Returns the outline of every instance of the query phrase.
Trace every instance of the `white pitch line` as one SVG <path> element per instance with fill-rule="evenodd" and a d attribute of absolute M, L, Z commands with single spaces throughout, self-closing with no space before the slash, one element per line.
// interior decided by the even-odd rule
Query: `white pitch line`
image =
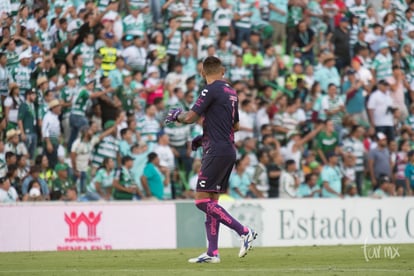
<path fill-rule="evenodd" d="M 202 272 L 246 272 L 250 273 L 255 272 L 306 272 L 315 271 L 338 272 L 405 272 L 410 271 L 407 269 L 383 269 L 371 268 L 373 269 L 365 268 L 337 268 L 333 267 L 321 268 L 280 268 L 258 269 L 222 269 L 218 266 L 217 269 L 203 269 Z M 0 273 L 19 273 L 60 272 L 97 272 L 95 273 L 104 272 L 170 272 L 193 272 L 195 269 L 188 269 L 185 268 L 181 269 L 47 269 L 13 270 L 0 270 Z M 205 265 L 209 265 L 214 266 L 214 264 L 195 264 L 194 267 L 195 268 L 205 267 Z"/>

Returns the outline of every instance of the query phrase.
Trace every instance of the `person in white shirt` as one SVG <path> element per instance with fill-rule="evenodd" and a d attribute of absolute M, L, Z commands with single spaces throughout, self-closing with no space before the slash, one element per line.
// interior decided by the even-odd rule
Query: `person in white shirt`
<path fill-rule="evenodd" d="M 396 110 L 394 106 L 393 100 L 390 95 L 389 86 L 388 82 L 384 80 L 380 80 L 378 83 L 378 89 L 374 92 L 373 92 L 369 98 L 367 106 L 370 123 L 372 129 L 375 129 L 376 132 L 380 132 L 384 133 L 387 137 L 388 141 L 393 141 L 395 137 L 394 128 L 394 114 Z"/>
<path fill-rule="evenodd" d="M 9 203 L 18 201 L 18 195 L 14 187 L 12 187 L 8 178 L 4 177 L 0 178 L 0 203 Z"/>
<path fill-rule="evenodd" d="M 168 133 L 162 132 L 158 135 L 158 143 L 154 146 L 154 150 L 153 151 L 157 154 L 160 159 L 160 163 L 162 161 L 171 172 L 175 169 L 175 160 L 174 153 L 172 149 L 169 145 L 170 142 Z"/>
<path fill-rule="evenodd" d="M 134 43 L 126 48 L 122 51 L 122 56 L 124 57 L 126 65 L 132 70 L 138 71 L 142 73 L 145 71 L 146 63 L 147 51 L 145 47 L 143 47 L 144 41 L 142 37 L 140 36 L 135 36 L 134 39 Z"/>
<path fill-rule="evenodd" d="M 294 198 L 296 197 L 296 193 L 300 183 L 299 178 L 296 174 L 297 170 L 297 168 L 295 160 L 290 159 L 285 162 L 285 170 L 282 171 L 279 181 L 279 198 Z"/>
<path fill-rule="evenodd" d="M 49 167 L 53 168 L 57 165 L 58 159 L 57 152 L 59 144 L 59 140 L 61 133 L 60 129 L 61 129 L 60 125 L 59 116 L 61 112 L 61 105 L 59 100 L 55 99 L 50 102 L 48 106 L 50 110 L 46 114 L 43 119 L 42 128 L 42 136 L 44 140 L 44 145 L 45 145 L 44 149 L 47 156 L 49 160 Z"/>
<path fill-rule="evenodd" d="M 251 100 L 247 99 L 246 99 L 241 102 L 241 108 L 239 109 L 239 113 L 240 125 L 239 129 L 240 130 L 235 133 L 235 143 L 239 143 L 247 138 L 253 138 L 254 130 L 254 120 L 252 115 L 255 110 L 255 109 Z"/>

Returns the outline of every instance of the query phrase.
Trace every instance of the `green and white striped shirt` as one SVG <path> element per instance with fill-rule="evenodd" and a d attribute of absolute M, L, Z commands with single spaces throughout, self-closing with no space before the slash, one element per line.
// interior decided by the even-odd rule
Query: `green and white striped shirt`
<path fill-rule="evenodd" d="M 36 36 L 39 40 L 43 46 L 45 50 L 51 50 L 52 48 L 53 39 L 49 31 L 48 30 L 44 31 L 40 29 L 36 32 Z"/>
<path fill-rule="evenodd" d="M 86 111 L 88 102 L 90 97 L 90 92 L 85 88 L 83 88 L 79 93 L 73 97 L 72 104 L 72 108 L 71 113 L 74 114 L 78 115 L 85 116 Z"/>
<path fill-rule="evenodd" d="M 334 110 L 340 107 L 340 106 L 344 106 L 344 102 L 340 96 L 336 96 L 332 99 L 330 96 L 326 95 L 322 100 L 321 106 L 324 111 L 329 111 Z M 333 121 L 335 125 L 339 125 L 342 124 L 342 118 L 345 114 L 343 112 L 339 112 L 329 116 L 327 115 L 328 118 Z"/>
<path fill-rule="evenodd" d="M 103 138 L 102 140 L 97 146 L 96 150 L 93 155 L 92 159 L 92 163 L 94 167 L 100 167 L 102 164 L 104 159 L 107 158 L 111 158 L 115 163 L 117 160 L 117 155 L 119 147 L 119 142 L 114 136 L 110 135 Z"/>
<path fill-rule="evenodd" d="M 11 70 L 11 81 L 17 83 L 19 86 L 21 95 L 24 95 L 26 91 L 31 89 L 32 88 L 31 83 L 31 70 L 29 67 L 23 66 L 20 63 L 19 65 Z"/>
<path fill-rule="evenodd" d="M 167 53 L 173 55 L 178 55 L 180 48 L 182 40 L 182 36 L 181 31 L 177 30 L 176 30 L 171 38 L 171 39 L 168 40 L 167 45 Z M 172 31 L 169 27 L 165 32 L 165 36 L 168 37 L 171 33 Z"/>
<path fill-rule="evenodd" d="M 18 66 L 19 62 L 19 55 L 16 51 L 12 52 L 8 51 L 5 51 L 6 56 L 7 58 L 7 62 L 6 66 L 10 72 L 14 67 Z"/>
<path fill-rule="evenodd" d="M 229 8 L 224 9 L 220 7 L 214 11 L 213 17 L 216 24 L 220 32 L 229 32 L 233 17 L 233 11 Z"/>
<path fill-rule="evenodd" d="M 355 4 L 350 7 L 349 8 L 349 12 L 350 12 L 360 18 L 360 20 L 364 20 L 367 16 L 366 11 L 367 7 L 364 4 L 358 5 Z"/>
<path fill-rule="evenodd" d="M 60 94 L 60 99 L 64 101 L 65 103 L 72 102 L 73 98 L 77 93 L 79 89 L 80 88 L 76 86 L 74 87 L 65 86 L 61 89 Z M 71 109 L 70 107 L 66 107 L 62 109 L 62 116 L 66 116 L 65 115 L 70 113 Z"/>
<path fill-rule="evenodd" d="M 179 147 L 186 146 L 188 141 L 189 143 L 191 140 L 191 126 L 189 125 L 179 124 L 181 125 L 176 125 L 165 127 L 165 131 L 168 135 L 170 140 L 170 145 L 173 147 Z"/>
<path fill-rule="evenodd" d="M 242 80 L 248 80 L 252 79 L 253 75 L 251 70 L 243 66 L 244 67 L 235 67 L 230 70 L 230 79 L 232 82 Z"/>
<path fill-rule="evenodd" d="M 362 142 L 356 139 L 352 138 L 347 138 L 349 139 L 345 139 L 343 143 L 344 143 L 343 148 L 344 152 L 352 153 L 352 155 L 356 158 L 355 167 L 355 171 L 359 172 L 364 171 L 364 152 L 365 150 Z"/>
<path fill-rule="evenodd" d="M 7 95 L 8 93 L 8 88 L 9 76 L 9 72 L 7 69 L 7 68 L 0 66 L 0 95 Z"/>
<path fill-rule="evenodd" d="M 160 123 L 154 118 L 149 117 L 145 115 L 138 120 L 137 125 L 137 129 L 141 134 L 141 138 L 143 141 L 152 142 L 156 142 L 157 140 L 157 134 L 160 130 Z"/>
<path fill-rule="evenodd" d="M 243 28 L 247 29 L 251 28 L 251 17 L 249 16 L 243 16 L 245 14 L 253 11 L 252 5 L 251 3 L 243 2 L 237 2 L 236 6 L 236 10 L 235 12 L 242 16 L 238 21 L 235 22 L 235 26 L 239 28 Z"/>
<path fill-rule="evenodd" d="M 385 56 L 380 53 L 378 53 L 374 59 L 373 61 L 372 68 L 375 70 L 376 74 L 376 79 L 379 80 L 392 76 L 392 57 L 389 53 Z"/>
<path fill-rule="evenodd" d="M 70 52 L 73 54 L 81 54 L 83 59 L 83 63 L 86 68 L 89 69 L 93 69 L 94 65 L 94 57 L 96 52 L 95 48 L 84 43 L 82 43 L 77 46 Z"/>
<path fill-rule="evenodd" d="M 142 14 L 138 14 L 137 18 L 131 15 L 126 16 L 123 20 L 123 25 L 124 33 L 128 35 L 138 36 L 142 36 L 144 35 L 146 30 L 145 27 L 145 22 Z"/>

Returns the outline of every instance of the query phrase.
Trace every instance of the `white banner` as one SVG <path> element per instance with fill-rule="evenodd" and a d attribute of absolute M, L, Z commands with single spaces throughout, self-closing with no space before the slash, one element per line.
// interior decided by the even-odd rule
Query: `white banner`
<path fill-rule="evenodd" d="M 220 202 L 231 214 L 245 225 L 252 226 L 259 234 L 255 246 L 290 246 L 313 245 L 364 244 L 414 243 L 414 198 L 394 198 L 380 199 L 359 198 L 355 199 L 302 199 L 280 200 L 257 200 L 226 202 Z M 219 247 L 240 247 L 239 237 L 232 231 L 221 225 Z"/>
<path fill-rule="evenodd" d="M 176 248 L 176 220 L 174 203 L 141 203 L 79 204 L 64 204 L 52 203 L 8 205 L 0 205 L 0 252 L 11 251 L 45 251 L 68 250 L 99 250 L 122 249 L 135 249 Z"/>

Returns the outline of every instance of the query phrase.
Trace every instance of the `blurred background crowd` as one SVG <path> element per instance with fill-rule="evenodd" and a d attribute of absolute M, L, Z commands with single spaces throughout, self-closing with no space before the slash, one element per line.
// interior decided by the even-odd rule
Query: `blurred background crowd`
<path fill-rule="evenodd" d="M 369 196 L 375 197 L 410 196 L 414 181 L 414 0 L 237 0 L 1 0 L 0 5 L 0 202 L 51 200 L 83 201 L 102 200 L 180 199 L 193 197 L 202 156 L 201 150 L 191 152 L 191 140 L 202 133 L 202 119 L 194 125 L 163 125 L 167 110 L 174 107 L 191 108 L 204 84 L 200 72 L 203 58 L 213 55 L 219 57 L 226 69 L 225 77 L 233 86 L 239 95 L 240 131 L 234 136 L 239 156 L 230 180 L 228 199 L 253 198 L 348 197 Z"/>

